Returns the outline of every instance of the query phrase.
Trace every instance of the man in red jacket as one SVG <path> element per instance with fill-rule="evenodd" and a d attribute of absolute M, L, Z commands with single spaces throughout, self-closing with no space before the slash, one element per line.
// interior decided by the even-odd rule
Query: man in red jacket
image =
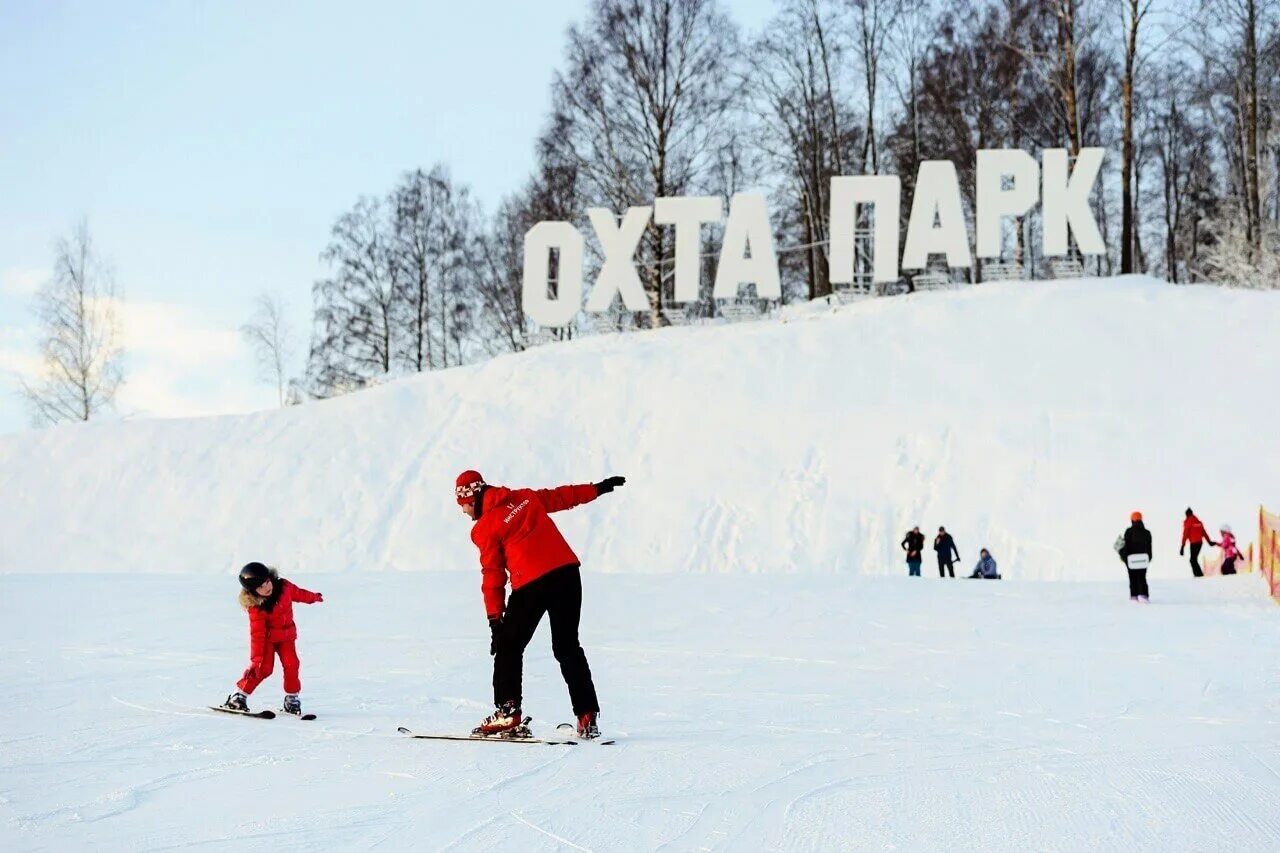
<path fill-rule="evenodd" d="M 1191 548 L 1190 563 L 1195 577 L 1202 577 L 1203 573 L 1198 558 L 1203 544 L 1206 540 L 1212 547 L 1217 545 L 1209 537 L 1203 524 L 1194 514 L 1192 509 L 1188 507 L 1185 513 L 1180 551 L 1180 556 L 1185 556 L 1185 549 L 1188 543 Z"/>
<path fill-rule="evenodd" d="M 464 513 L 474 521 L 471 536 L 480 553 L 483 596 L 492 636 L 490 652 L 494 657 L 493 687 L 496 710 L 474 730 L 478 735 L 525 734 L 522 712 L 522 656 L 544 613 L 549 615 L 553 651 L 569 689 L 579 737 L 596 738 L 599 707 L 587 660 L 578 638 L 582 596 L 580 562 L 548 514 L 587 503 L 625 483 L 625 478 L 614 476 L 597 483 L 538 490 L 489 487 L 478 472 L 466 470 L 456 480 L 456 498 Z M 512 595 L 505 602 L 508 576 Z"/>

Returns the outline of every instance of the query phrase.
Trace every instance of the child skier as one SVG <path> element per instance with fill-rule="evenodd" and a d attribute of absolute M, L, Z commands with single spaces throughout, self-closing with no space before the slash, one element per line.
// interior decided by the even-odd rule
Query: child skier
<path fill-rule="evenodd" d="M 1235 563 L 1242 555 L 1238 547 L 1230 525 L 1224 524 L 1220 528 L 1220 544 L 1223 554 L 1223 562 L 1221 568 L 1221 575 L 1236 574 Z"/>
<path fill-rule="evenodd" d="M 479 735 L 527 736 L 522 713 L 522 656 L 544 613 L 549 615 L 553 652 L 568 687 L 579 737 L 598 738 L 598 702 L 587 659 L 578 639 L 582 594 L 579 561 L 548 514 L 592 501 L 624 484 L 626 478 L 615 476 L 594 484 L 568 485 L 552 489 L 512 489 L 488 486 L 477 471 L 465 471 L 457 478 L 455 490 L 459 507 L 474 523 L 470 537 L 479 550 L 483 596 L 491 634 L 490 654 L 494 656 L 493 688 L 496 710 L 474 730 Z M 508 575 L 512 594 L 506 599 Z"/>
<path fill-rule="evenodd" d="M 247 696 L 273 672 L 274 657 L 279 656 L 284 674 L 284 689 L 283 712 L 301 716 L 299 668 L 300 663 L 296 650 L 297 629 L 293 617 L 293 603 L 311 604 L 323 602 L 322 594 L 308 591 L 279 576 L 276 570 L 256 561 L 243 566 L 239 576 L 241 606 L 248 612 L 250 631 L 250 664 L 237 684 L 237 691 L 229 695 L 223 706 L 231 710 L 248 712 Z"/>

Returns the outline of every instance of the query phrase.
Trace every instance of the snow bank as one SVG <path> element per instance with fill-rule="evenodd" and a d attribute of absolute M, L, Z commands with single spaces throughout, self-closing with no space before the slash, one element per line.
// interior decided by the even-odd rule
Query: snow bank
<path fill-rule="evenodd" d="M 1133 508 L 1142 508 L 1157 538 L 1153 576 L 1184 574 L 1176 549 L 1182 510 L 1190 503 L 1209 526 L 1230 521 L 1247 538 L 1258 502 L 1274 496 L 1280 473 L 1275 430 L 1280 404 L 1274 388 L 1280 294 L 1169 285 L 1142 277 L 1066 282 L 1007 283 L 790 312 L 784 320 L 592 338 L 395 383 L 335 400 L 245 416 L 98 424 L 0 436 L 0 572 L 63 571 L 228 572 L 250 558 L 275 562 L 295 572 L 470 569 L 476 559 L 451 491 L 458 471 L 474 466 L 493 483 L 543 486 L 626 474 L 624 490 L 560 518 L 591 571 L 902 573 L 898 540 L 911 525 L 952 530 L 968 568 L 981 545 L 991 548 L 1007 578 L 1112 579 L 1120 569 L 1110 545 Z"/>

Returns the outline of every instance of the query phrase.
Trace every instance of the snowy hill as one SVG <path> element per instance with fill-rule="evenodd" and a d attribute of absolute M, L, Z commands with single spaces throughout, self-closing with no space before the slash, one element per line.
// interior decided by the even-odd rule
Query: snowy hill
<path fill-rule="evenodd" d="M 1280 707 L 1276 695 L 1280 616 L 1253 574 L 1193 580 L 1176 550 L 1181 509 L 1191 502 L 1210 525 L 1229 519 L 1247 538 L 1257 501 L 1274 497 L 1280 478 L 1274 372 L 1280 296 L 1129 280 L 994 285 L 831 307 L 796 306 L 781 320 L 590 339 L 409 380 L 327 402 L 243 417 L 88 425 L 0 438 L 0 849 L 504 850 L 1275 850 L 1280 848 Z M 406 740 L 395 728 L 464 734 L 490 710 L 490 643 L 467 524 L 451 498 L 455 473 L 473 465 L 498 483 L 546 485 L 625 473 L 625 489 L 558 518 L 585 561 L 582 633 L 612 745 L 555 746 Z M 230 573 L 250 558 L 270 560 L 326 601 L 296 610 L 305 704 L 317 721 L 239 719 L 204 709 L 225 697 L 245 665 L 247 628 Z M 911 524 L 954 530 L 967 568 L 981 543 L 991 546 L 1008 582 L 905 578 L 897 542 Z M 526 652 L 523 708 L 543 736 L 571 712 L 544 627 Z M 1131 603 L 1111 543 L 1133 507 L 1143 508 L 1156 534 L 1151 605 Z M 279 707 L 279 673 L 250 697 L 254 708 Z"/>
<path fill-rule="evenodd" d="M 244 416 L 99 424 L 0 436 L 0 572 L 119 571 L 226 573 L 250 558 L 277 563 L 293 572 L 471 569 L 476 563 L 465 520 L 452 502 L 453 478 L 474 466 L 497 484 L 545 486 L 625 474 L 626 489 L 562 520 L 592 572 L 706 572 L 901 573 L 899 539 L 915 523 L 927 532 L 944 523 L 955 535 L 967 569 L 982 544 L 991 548 L 1007 576 L 1034 579 L 1111 579 L 1119 570 L 1110 544 L 1134 507 L 1143 509 L 1157 538 L 1153 577 L 1186 571 L 1174 555 L 1182 509 L 1190 503 L 1210 526 L 1227 521 L 1248 532 L 1259 500 L 1275 497 L 1280 461 L 1275 445 L 1280 396 L 1260 391 L 1274 385 L 1280 294 L 1168 285 L 1134 276 L 1124 279 L 999 284 L 869 301 L 834 309 L 807 305 L 778 320 L 585 339 L 388 385 L 331 401 Z"/>

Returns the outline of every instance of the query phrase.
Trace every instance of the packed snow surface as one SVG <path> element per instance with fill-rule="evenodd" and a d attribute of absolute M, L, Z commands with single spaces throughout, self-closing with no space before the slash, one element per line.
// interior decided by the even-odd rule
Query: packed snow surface
<path fill-rule="evenodd" d="M 1212 531 L 1227 521 L 1248 541 L 1258 502 L 1273 499 L 1280 479 L 1280 395 L 1274 394 L 1280 295 L 1129 279 L 994 284 L 830 307 L 800 306 L 781 319 L 590 338 L 411 379 L 322 403 L 237 417 L 99 424 L 0 436 L 0 572 L 132 572 L 225 574 L 252 558 L 298 572 L 460 570 L 476 559 L 452 496 L 456 473 L 474 467 L 498 485 L 547 486 L 626 475 L 626 490 L 559 520 L 592 572 L 898 574 L 904 530 L 948 526 L 968 564 L 988 545 L 1008 578 L 1105 580 L 1118 570 L 1110 545 L 1134 508 L 1143 509 L 1156 539 L 1154 577 L 1185 573 L 1173 557 L 1184 507 L 1192 504 Z"/>
<path fill-rule="evenodd" d="M 1129 603 L 1117 560 L 1111 581 L 1069 584 L 867 577 L 586 574 L 583 635 L 604 707 L 602 726 L 617 744 L 566 746 L 413 741 L 396 734 L 397 728 L 464 733 L 488 711 L 488 638 L 474 573 L 295 575 L 294 580 L 325 593 L 325 604 L 297 608 L 305 705 L 317 721 L 243 719 L 200 710 L 226 695 L 245 663 L 247 629 L 230 576 L 6 575 L 0 580 L 0 850 L 158 850 L 200 845 L 219 850 L 823 850 L 1268 851 L 1280 848 L 1280 610 L 1260 593 L 1256 576 L 1153 581 L 1150 606 Z M 543 734 L 570 713 L 544 624 L 527 655 L 525 709 Z M 279 707 L 279 671 L 252 696 L 254 707 Z"/>

